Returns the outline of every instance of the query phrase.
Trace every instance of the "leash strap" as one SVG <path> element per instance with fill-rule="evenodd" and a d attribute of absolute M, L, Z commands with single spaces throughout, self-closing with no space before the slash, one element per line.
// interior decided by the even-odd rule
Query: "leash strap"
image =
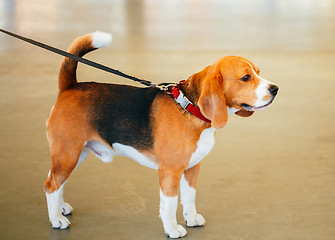
<path fill-rule="evenodd" d="M 39 47 L 55 53 L 69 58 L 74 60 L 85 64 L 98 69 L 117 75 L 134 81 L 149 87 L 157 87 L 155 84 L 149 81 L 137 78 L 121 72 L 119 71 L 95 62 L 89 60 L 69 53 L 67 52 L 48 45 L 42 43 L 22 36 L 16 34 L 2 29 L 0 27 L 0 31 L 15 38 L 19 39 Z"/>
<path fill-rule="evenodd" d="M 2 32 L 13 37 L 29 43 L 31 44 L 47 50 L 74 60 L 104 71 L 123 77 L 134 81 L 149 87 L 156 87 L 164 91 L 169 94 L 172 94 L 175 99 L 182 108 L 186 111 L 197 117 L 202 120 L 210 123 L 211 121 L 204 116 L 201 112 L 200 109 L 193 105 L 183 94 L 179 89 L 181 85 L 169 84 L 165 86 L 164 85 L 160 86 L 153 83 L 149 81 L 137 78 L 121 72 L 119 71 L 95 62 L 89 60 L 69 53 L 65 51 L 59 49 L 45 44 L 22 36 L 16 34 L 2 29 L 0 27 L 0 32 Z"/>

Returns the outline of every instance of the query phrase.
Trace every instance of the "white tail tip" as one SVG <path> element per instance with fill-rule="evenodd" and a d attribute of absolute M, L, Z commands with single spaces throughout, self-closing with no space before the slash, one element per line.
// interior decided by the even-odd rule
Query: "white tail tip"
<path fill-rule="evenodd" d="M 95 48 L 101 48 L 109 45 L 112 41 L 112 36 L 111 34 L 100 31 L 95 31 L 97 32 L 92 33 L 92 44 L 94 47 Z"/>

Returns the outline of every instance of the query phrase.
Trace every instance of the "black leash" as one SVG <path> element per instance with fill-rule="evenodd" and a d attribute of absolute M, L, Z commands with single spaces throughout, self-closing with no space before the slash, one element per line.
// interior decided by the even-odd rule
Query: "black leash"
<path fill-rule="evenodd" d="M 93 67 L 113 74 L 129 79 L 149 87 L 156 87 L 158 86 L 149 81 L 137 78 L 133 76 L 128 75 L 119 71 L 92 61 L 69 53 L 65 51 L 56 48 L 42 43 L 16 34 L 2 29 L 0 27 L 0 31 L 11 36 L 19 39 L 39 47 L 43 48 L 47 50 L 58 54 L 69 58 Z"/>

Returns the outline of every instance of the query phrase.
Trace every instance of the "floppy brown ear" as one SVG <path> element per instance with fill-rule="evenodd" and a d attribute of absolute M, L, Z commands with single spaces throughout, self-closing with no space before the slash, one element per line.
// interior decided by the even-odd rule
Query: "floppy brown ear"
<path fill-rule="evenodd" d="M 249 117 L 255 112 L 253 111 L 240 110 L 235 113 L 235 114 L 242 117 Z"/>
<path fill-rule="evenodd" d="M 207 71 L 207 73 L 201 84 L 201 91 L 200 96 L 198 101 L 198 105 L 203 115 L 207 118 L 211 120 L 212 127 L 217 128 L 223 128 L 226 124 L 228 120 L 227 106 L 225 97 L 223 93 L 223 81 L 220 72 L 216 71 Z M 204 76 L 203 72 L 200 76 Z"/>

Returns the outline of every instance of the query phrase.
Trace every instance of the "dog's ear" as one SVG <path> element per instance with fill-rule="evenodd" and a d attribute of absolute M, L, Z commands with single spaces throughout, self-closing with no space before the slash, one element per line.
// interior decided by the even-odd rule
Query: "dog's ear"
<path fill-rule="evenodd" d="M 226 101 L 223 91 L 223 80 L 220 72 L 215 69 L 213 65 L 209 67 L 205 68 L 202 72 L 198 73 L 196 77 L 200 78 L 201 84 L 201 89 L 200 96 L 198 101 L 198 105 L 203 115 L 207 118 L 211 120 L 212 127 L 217 128 L 223 128 L 226 124 L 228 120 L 228 117 Z"/>
<path fill-rule="evenodd" d="M 242 117 L 249 117 L 255 112 L 253 111 L 240 110 L 235 113 L 235 114 Z"/>

